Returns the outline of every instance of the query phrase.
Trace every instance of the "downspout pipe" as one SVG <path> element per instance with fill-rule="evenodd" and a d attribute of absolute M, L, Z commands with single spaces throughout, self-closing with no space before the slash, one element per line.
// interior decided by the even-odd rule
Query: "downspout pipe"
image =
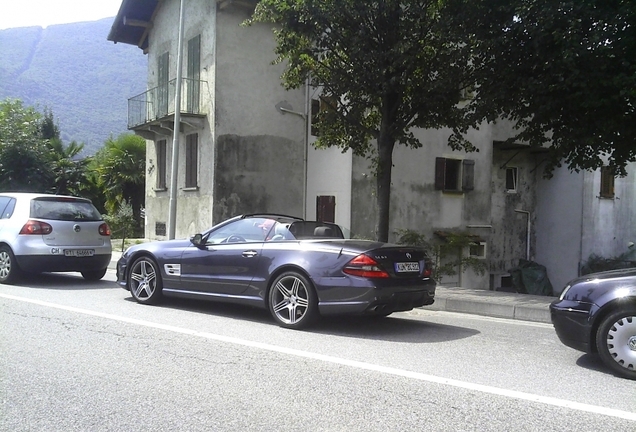
<path fill-rule="evenodd" d="M 531 225 L 530 212 L 528 211 L 515 209 L 515 212 L 525 214 L 526 216 L 527 221 L 526 236 L 526 260 L 530 261 L 530 243 Z"/>

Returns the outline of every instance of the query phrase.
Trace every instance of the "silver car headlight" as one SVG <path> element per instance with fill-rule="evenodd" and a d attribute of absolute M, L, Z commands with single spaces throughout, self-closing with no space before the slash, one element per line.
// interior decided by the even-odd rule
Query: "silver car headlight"
<path fill-rule="evenodd" d="M 570 284 L 569 284 L 565 286 L 565 287 L 561 293 L 559 299 L 560 300 L 562 301 L 565 297 L 568 291 L 570 290 L 571 286 Z"/>

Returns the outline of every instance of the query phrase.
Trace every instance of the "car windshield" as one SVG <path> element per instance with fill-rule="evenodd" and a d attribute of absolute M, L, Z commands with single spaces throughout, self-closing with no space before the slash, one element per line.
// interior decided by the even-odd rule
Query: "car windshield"
<path fill-rule="evenodd" d="M 210 233 L 207 242 L 212 243 L 241 242 L 260 242 L 265 241 L 276 222 L 276 220 L 264 218 L 247 218 L 234 221 L 217 229 Z"/>
<path fill-rule="evenodd" d="M 43 198 L 41 199 L 35 199 L 31 202 L 30 217 L 33 218 L 54 220 L 67 221 L 98 221 L 102 220 L 101 214 L 97 210 L 92 203 L 82 200 L 78 200 L 70 198 Z"/>

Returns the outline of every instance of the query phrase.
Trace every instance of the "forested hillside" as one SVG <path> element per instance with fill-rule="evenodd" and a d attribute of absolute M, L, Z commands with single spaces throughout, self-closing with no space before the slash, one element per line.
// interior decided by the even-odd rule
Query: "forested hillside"
<path fill-rule="evenodd" d="M 0 101 L 9 98 L 20 99 L 27 105 L 36 107 L 38 111 L 51 110 L 60 128 L 62 141 L 66 144 L 72 141 L 85 144 L 85 154 L 94 154 L 111 135 L 116 137 L 127 130 L 127 99 L 145 91 L 147 58 L 139 48 L 123 44 L 115 44 L 106 40 L 113 18 L 98 21 L 57 25 L 44 28 L 30 27 L 0 30 Z"/>

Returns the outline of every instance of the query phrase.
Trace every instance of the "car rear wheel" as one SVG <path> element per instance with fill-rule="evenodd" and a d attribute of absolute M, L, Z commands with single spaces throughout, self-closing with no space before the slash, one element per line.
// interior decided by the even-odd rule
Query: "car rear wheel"
<path fill-rule="evenodd" d="M 87 280 L 94 281 L 102 279 L 106 273 L 107 269 L 101 269 L 103 270 L 86 271 L 82 271 L 81 274 L 83 278 Z"/>
<path fill-rule="evenodd" d="M 599 354 L 604 364 L 614 371 L 617 374 L 623 377 L 636 380 L 636 307 L 632 306 L 631 307 L 621 308 L 607 316 L 601 323 L 597 335 L 596 343 Z"/>
<path fill-rule="evenodd" d="M 131 267 L 128 277 L 128 286 L 133 297 L 138 302 L 144 304 L 156 304 L 161 300 L 162 294 L 162 281 L 158 266 L 155 261 L 147 257 L 141 257 L 135 261 Z"/>
<path fill-rule="evenodd" d="M 275 320 L 280 326 L 292 329 L 298 329 L 305 328 L 318 318 L 318 303 L 314 289 L 310 281 L 304 276 L 297 272 L 286 272 L 276 278 L 270 288 L 268 298 L 270 311 Z"/>
<path fill-rule="evenodd" d="M 20 270 L 17 263 L 14 255 L 12 249 L 5 245 L 0 247 L 0 283 L 13 283 L 18 278 L 20 274 Z"/>

